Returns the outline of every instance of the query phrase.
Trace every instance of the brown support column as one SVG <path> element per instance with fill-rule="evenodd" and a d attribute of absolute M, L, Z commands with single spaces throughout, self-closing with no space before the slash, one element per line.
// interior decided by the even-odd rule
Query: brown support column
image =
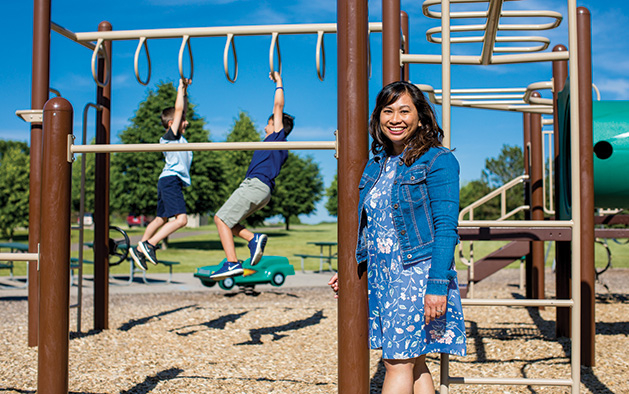
<path fill-rule="evenodd" d="M 44 105 L 48 99 L 49 87 L 50 39 L 50 29 L 51 7 L 50 0 L 34 0 L 33 32 L 32 82 L 31 93 L 31 109 L 43 109 Z M 31 123 L 30 144 L 29 209 L 29 253 L 37 253 L 40 240 L 42 157 L 42 123 Z M 38 293 L 39 275 L 37 268 L 37 262 L 31 261 L 28 265 L 28 346 L 37 346 L 39 303 Z"/>
<path fill-rule="evenodd" d="M 531 206 L 531 220 L 544 220 L 544 215 L 543 206 L 545 197 L 543 193 L 543 173 L 544 169 L 543 150 L 543 141 L 541 115 L 533 112 L 530 116 L 530 139 L 531 143 L 530 170 Z M 531 245 L 532 271 L 532 295 L 534 299 L 545 299 L 544 288 L 545 277 L 544 266 L 544 241 L 533 241 Z M 532 97 L 542 97 L 538 92 L 533 92 Z"/>
<path fill-rule="evenodd" d="M 383 56 L 382 60 L 383 66 L 383 86 L 401 79 L 400 54 L 401 33 L 400 22 L 400 0 L 387 0 L 382 2 L 382 9 L 383 31 L 382 35 L 383 47 Z"/>
<path fill-rule="evenodd" d="M 524 158 L 524 169 L 525 175 L 531 175 L 531 113 L 523 113 L 523 142 L 524 146 L 523 150 Z M 532 254 L 530 253 L 526 255 L 525 262 L 525 295 L 527 299 L 533 299 L 533 267 Z M 530 180 L 524 184 L 524 204 L 531 206 L 531 184 Z M 528 210 L 525 214 L 525 220 L 531 220 L 532 215 Z"/>
<path fill-rule="evenodd" d="M 108 153 L 97 153 L 95 157 L 95 187 L 94 210 L 94 329 L 109 329 L 108 313 L 109 287 L 108 281 L 109 277 L 108 245 L 109 233 L 109 165 L 110 157 Z M 97 112 L 96 123 L 96 144 L 110 144 L 110 118 L 111 80 L 106 86 L 97 88 L 97 104 L 102 105 L 103 109 Z M 102 57 L 98 59 L 98 74 L 99 80 L 104 81 L 110 72 L 107 68 L 107 64 Z M 105 41 L 103 45 L 109 58 L 109 64 L 111 67 L 111 57 L 112 45 L 111 41 Z M 99 24 L 98 31 L 109 31 L 113 28 L 109 22 L 104 21 Z"/>
<path fill-rule="evenodd" d="M 587 366 L 595 366 L 595 279 L 594 256 L 594 207 L 593 162 L 592 109 L 591 35 L 590 12 L 586 7 L 577 7 L 577 21 L 579 80 L 579 120 L 580 128 L 579 133 L 580 165 L 581 171 L 580 175 L 581 221 L 581 339 L 581 364 Z"/>
<path fill-rule="evenodd" d="M 554 114 L 553 118 L 554 136 L 554 160 L 555 164 L 554 191 L 555 210 L 557 210 L 560 199 L 559 165 L 560 165 L 559 154 L 560 156 L 559 148 L 560 144 L 559 137 L 558 108 L 557 103 L 558 93 L 564 89 L 565 84 L 568 73 L 568 62 L 564 60 L 553 61 L 553 84 Z M 571 242 L 557 242 L 555 244 L 555 272 L 556 294 L 556 299 L 571 299 Z M 556 308 L 556 333 L 557 337 L 570 337 L 571 333 L 570 326 L 570 308 Z M 568 49 L 563 45 L 558 45 L 553 48 L 553 52 L 563 51 L 564 53 Z M 557 211 L 554 216 L 557 220 Z"/>
<path fill-rule="evenodd" d="M 404 11 L 400 11 L 400 21 L 402 34 L 404 38 L 403 45 L 402 44 L 403 53 L 408 54 L 410 53 L 409 23 L 407 13 Z M 402 77 L 404 81 L 410 81 L 410 75 L 409 64 L 407 63 L 402 66 Z"/>
<path fill-rule="evenodd" d="M 358 225 L 357 211 L 359 194 L 358 189 L 360 178 L 368 157 L 368 24 L 368 13 L 367 2 L 362 0 L 339 0 L 337 4 L 338 78 L 337 84 L 338 94 L 338 183 L 339 195 L 338 220 L 339 260 L 338 341 L 338 359 L 339 363 L 338 393 L 370 393 L 369 371 L 368 324 L 367 276 L 363 265 L 359 267 L 355 259 L 356 236 Z"/>
<path fill-rule="evenodd" d="M 69 341 L 69 304 L 70 274 L 69 270 L 70 248 L 71 164 L 67 160 L 68 135 L 72 134 L 72 107 L 67 100 L 59 97 L 48 101 L 44 108 L 44 142 L 42 184 L 46 197 L 41 204 L 40 276 L 40 294 L 38 350 L 38 393 L 68 393 L 68 383 L 69 361 L 68 353 Z"/>

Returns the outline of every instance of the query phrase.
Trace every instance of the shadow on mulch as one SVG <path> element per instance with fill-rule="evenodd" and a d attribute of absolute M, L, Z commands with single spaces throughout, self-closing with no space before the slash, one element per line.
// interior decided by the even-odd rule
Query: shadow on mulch
<path fill-rule="evenodd" d="M 227 323 L 233 323 L 249 312 L 247 311 L 241 313 L 235 314 L 229 314 L 207 322 L 191 325 L 184 326 L 169 330 L 169 332 L 174 332 L 180 336 L 186 336 L 195 334 L 199 332 L 208 331 L 199 329 L 182 332 L 179 331 L 195 327 L 205 327 L 209 330 L 210 329 L 217 329 L 221 330 L 226 328 Z"/>
<path fill-rule="evenodd" d="M 292 331 L 319 324 L 322 320 L 328 318 L 323 315 L 323 311 L 321 310 L 315 313 L 310 317 L 300 320 L 295 321 L 282 325 L 249 330 L 251 340 L 241 343 L 235 345 L 262 345 L 263 343 L 261 340 L 262 335 L 272 335 L 272 341 L 276 341 L 287 336 L 286 332 Z"/>
<path fill-rule="evenodd" d="M 122 326 L 117 329 L 120 331 L 128 331 L 136 326 L 145 324 L 149 322 L 150 320 L 154 319 L 187 309 L 197 307 L 197 305 L 190 305 L 162 312 L 158 314 L 139 319 L 133 319 L 128 322 L 123 324 Z"/>
<path fill-rule="evenodd" d="M 161 381 L 165 381 L 170 380 L 177 378 L 179 374 L 180 374 L 184 371 L 179 368 L 172 368 L 157 373 L 156 375 L 146 377 L 144 381 L 140 383 L 128 390 L 121 391 L 120 394 L 143 394 L 150 393 Z"/>

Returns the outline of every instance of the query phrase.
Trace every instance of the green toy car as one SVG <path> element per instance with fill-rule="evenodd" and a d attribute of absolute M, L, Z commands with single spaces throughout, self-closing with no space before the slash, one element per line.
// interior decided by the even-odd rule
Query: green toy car
<path fill-rule="evenodd" d="M 235 285 L 252 288 L 257 284 L 270 284 L 274 286 L 283 286 L 286 276 L 295 274 L 294 267 L 289 263 L 288 258 L 280 256 L 263 256 L 258 264 L 251 266 L 249 258 L 242 263 L 244 271 L 243 275 L 228 278 L 218 281 L 211 279 L 210 275 L 219 269 L 226 260 L 224 258 L 219 265 L 206 266 L 198 268 L 194 276 L 200 279 L 203 285 L 207 287 L 212 287 L 217 283 L 223 290 L 231 290 Z"/>

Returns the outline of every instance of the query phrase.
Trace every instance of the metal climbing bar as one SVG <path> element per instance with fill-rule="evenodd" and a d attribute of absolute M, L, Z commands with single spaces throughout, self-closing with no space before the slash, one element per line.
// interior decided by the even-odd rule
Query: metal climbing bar
<path fill-rule="evenodd" d="M 510 34 L 503 34 L 498 37 L 499 32 L 513 32 L 549 30 L 558 27 L 562 20 L 562 15 L 556 11 L 516 10 L 503 10 L 504 0 L 450 0 L 447 4 L 459 4 L 488 3 L 486 9 L 475 11 L 446 12 L 448 19 L 473 20 L 475 24 L 462 24 L 454 26 L 447 26 L 448 32 L 443 25 L 428 29 L 426 33 L 427 40 L 432 43 L 443 44 L 447 40 L 447 44 L 482 43 L 481 53 L 477 56 L 470 56 L 450 55 L 451 64 L 473 64 L 478 65 L 505 64 L 559 60 L 568 60 L 568 52 L 541 52 L 548 48 L 550 41 L 548 37 Z M 442 64 L 442 55 L 407 54 L 403 53 L 400 57 L 402 64 L 411 63 L 419 63 Z M 442 0 L 425 0 L 422 7 L 424 15 L 430 18 L 440 19 L 444 16 L 441 11 L 434 11 L 430 8 L 437 5 L 442 6 Z M 512 23 L 501 23 L 507 18 L 551 19 L 551 22 L 514 24 Z M 478 24 L 479 19 L 484 19 L 484 23 Z M 444 37 L 434 37 L 439 33 Z M 457 34 L 450 38 L 450 33 Z M 472 34 L 479 31 L 478 35 Z"/>
<path fill-rule="evenodd" d="M 534 113 L 551 115 L 553 112 L 553 106 L 552 99 L 548 99 L 532 96 L 532 92 L 541 89 L 550 89 L 551 82 L 543 81 L 530 84 L 525 88 L 489 88 L 467 89 L 451 89 L 451 106 L 519 112 Z M 436 89 L 430 85 L 422 84 L 416 84 L 428 97 L 431 102 L 439 105 L 443 105 L 443 89 Z"/>
<path fill-rule="evenodd" d="M 138 44 L 134 58 L 134 70 L 136 78 L 140 84 L 144 85 L 148 84 L 151 74 L 151 63 L 147 40 L 154 39 L 181 38 L 182 42 L 179 53 L 178 60 L 179 71 L 181 78 L 185 78 L 183 70 L 183 53 L 187 45 L 190 63 L 190 71 L 189 80 L 193 75 L 193 57 L 189 39 L 196 37 L 227 37 L 223 59 L 226 78 L 231 82 L 235 82 L 238 74 L 238 67 L 234 37 L 239 36 L 248 36 L 271 35 L 271 41 L 269 55 L 269 64 L 271 73 L 275 72 L 274 53 L 278 59 L 277 69 L 281 74 L 281 56 L 279 48 L 279 35 L 296 34 L 317 34 L 315 56 L 317 75 L 319 79 L 323 80 L 325 73 L 325 51 L 323 43 L 324 33 L 337 33 L 337 23 L 310 24 L 259 25 L 251 26 L 231 26 L 187 28 L 152 29 L 109 31 L 81 32 L 73 32 L 57 24 L 52 23 L 52 30 L 84 46 L 93 51 L 92 62 L 92 71 L 93 77 L 98 86 L 107 85 L 111 76 L 106 74 L 104 82 L 97 79 L 95 72 L 95 65 L 97 57 L 104 56 L 102 43 L 106 41 L 127 40 L 138 40 Z M 140 78 L 138 63 L 139 53 L 144 47 L 148 64 L 148 74 L 145 81 Z M 369 32 L 382 32 L 382 23 L 373 22 L 368 24 Z M 234 59 L 234 70 L 233 74 L 229 72 L 228 59 L 230 48 Z"/>
<path fill-rule="evenodd" d="M 73 161 L 73 155 L 77 153 L 109 153 L 132 152 L 155 152 L 178 151 L 214 151 L 237 150 L 333 150 L 337 151 L 337 141 L 331 141 L 280 142 L 214 142 L 198 143 L 176 144 L 107 144 L 85 145 L 73 145 L 74 137 L 69 135 L 68 140 L 68 162 Z"/>

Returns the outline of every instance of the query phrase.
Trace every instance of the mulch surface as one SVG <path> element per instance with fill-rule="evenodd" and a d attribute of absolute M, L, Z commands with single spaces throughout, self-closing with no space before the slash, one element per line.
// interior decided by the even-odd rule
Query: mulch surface
<path fill-rule="evenodd" d="M 338 392 L 337 321 L 337 306 L 329 288 L 282 288 L 261 292 L 188 292 L 164 294 L 110 294 L 109 330 L 90 330 L 93 320 L 91 298 L 87 299 L 83 314 L 83 333 L 76 333 L 75 311 L 71 311 L 71 333 L 69 343 L 69 393 L 334 393 Z M 487 377 L 570 378 L 570 340 L 555 336 L 555 308 L 466 307 L 465 314 L 468 336 L 468 356 L 450 358 L 450 376 Z M 596 284 L 596 367 L 581 367 L 581 393 L 629 393 L 629 364 L 627 357 L 629 346 L 629 269 L 614 269 L 602 275 L 602 283 Z M 0 393 L 35 393 L 37 389 L 37 348 L 27 347 L 27 301 L 19 297 L 3 297 L 0 290 Z M 522 298 L 517 270 L 504 270 L 476 285 L 476 298 Z M 568 387 L 451 385 L 450 393 L 568 393 Z M 384 373 L 379 351 L 370 351 L 371 392 L 379 393 Z M 439 382 L 439 355 L 429 355 L 429 364 L 436 386 Z M 548 273 L 546 293 L 549 298 L 554 296 L 554 276 Z"/>

